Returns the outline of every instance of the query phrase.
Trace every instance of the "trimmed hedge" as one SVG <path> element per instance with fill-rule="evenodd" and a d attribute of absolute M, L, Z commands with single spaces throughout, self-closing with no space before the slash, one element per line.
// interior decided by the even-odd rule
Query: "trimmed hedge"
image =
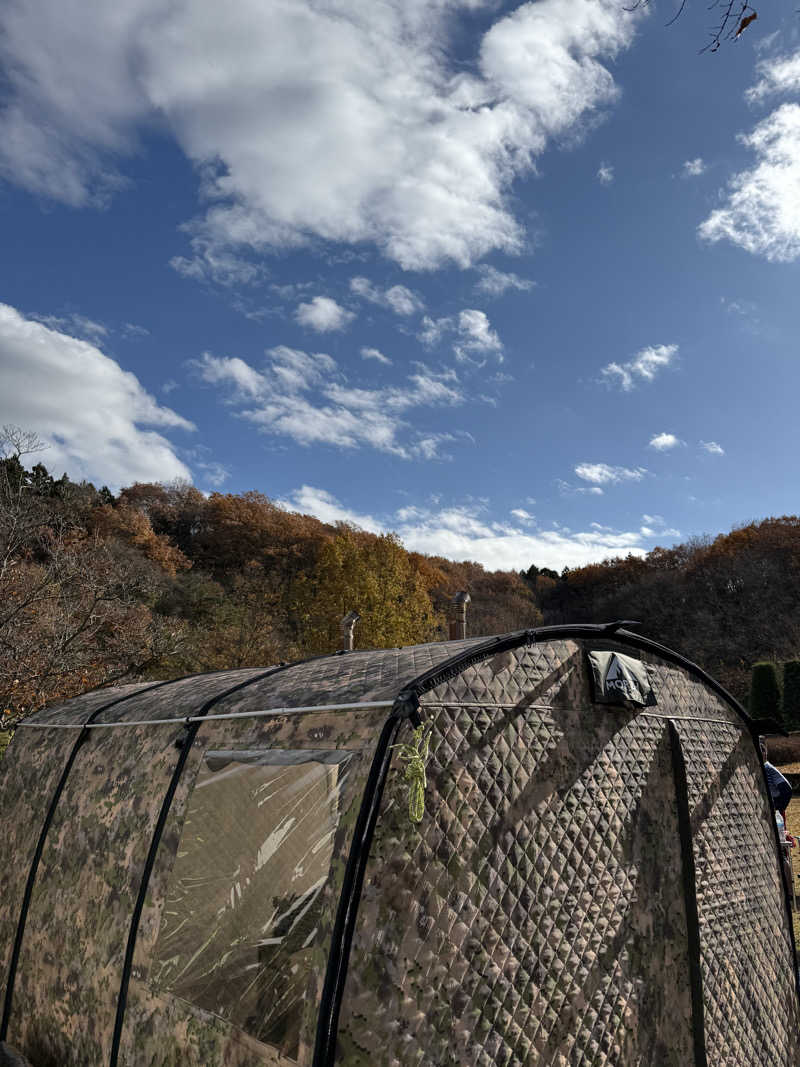
<path fill-rule="evenodd" d="M 783 721 L 787 729 L 800 729 L 800 660 L 789 660 L 784 663 L 783 672 Z"/>
<path fill-rule="evenodd" d="M 750 691 L 748 705 L 749 714 L 755 718 L 772 718 L 781 722 L 781 692 L 776 664 L 772 662 L 761 662 L 753 665 L 752 670 Z"/>

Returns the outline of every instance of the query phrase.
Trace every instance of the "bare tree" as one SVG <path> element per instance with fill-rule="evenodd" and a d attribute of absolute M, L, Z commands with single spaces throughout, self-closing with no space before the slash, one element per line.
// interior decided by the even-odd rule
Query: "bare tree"
<path fill-rule="evenodd" d="M 711 30 L 711 40 L 699 51 L 702 53 L 718 51 L 724 42 L 737 40 L 758 17 L 756 10 L 745 0 L 712 0 L 708 5 L 708 10 L 717 12 L 719 21 Z M 676 22 L 684 12 L 690 0 L 681 0 L 674 15 L 665 23 L 669 27 Z M 637 0 L 625 10 L 633 11 L 648 4 L 651 0 Z"/>
<path fill-rule="evenodd" d="M 91 528 L 92 501 L 99 497 L 92 487 L 53 481 L 41 464 L 28 471 L 21 460 L 44 448 L 37 434 L 7 426 L 0 431 L 0 710 L 3 729 L 46 704 L 137 673 L 175 651 L 185 627 L 182 622 L 158 616 L 151 608 L 169 571 L 123 536 L 124 530 Z"/>

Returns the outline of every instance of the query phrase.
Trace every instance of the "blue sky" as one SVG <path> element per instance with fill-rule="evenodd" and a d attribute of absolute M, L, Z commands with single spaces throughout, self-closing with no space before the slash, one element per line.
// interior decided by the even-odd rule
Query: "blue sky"
<path fill-rule="evenodd" d="M 113 5 L 74 0 L 11 0 L 1 20 L 0 216 L 5 254 L 0 267 L 0 421 L 36 430 L 50 445 L 43 459 L 51 469 L 118 487 L 133 481 L 190 478 L 204 491 L 257 489 L 297 510 L 399 533 L 409 548 L 500 567 L 569 566 L 719 531 L 756 517 L 796 512 L 800 218 L 800 18 L 771 1 L 739 41 L 700 55 L 714 20 L 704 4 L 692 4 L 669 29 L 670 5 L 652 3 L 631 12 L 618 0 L 542 0 L 522 5 L 471 0 L 120 1 Z"/>

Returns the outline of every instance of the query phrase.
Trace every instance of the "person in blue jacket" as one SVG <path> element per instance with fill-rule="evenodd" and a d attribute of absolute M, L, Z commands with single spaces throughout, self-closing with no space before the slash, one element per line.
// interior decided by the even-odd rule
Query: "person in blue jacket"
<path fill-rule="evenodd" d="M 771 798 L 774 807 L 783 817 L 785 822 L 785 813 L 792 796 L 792 787 L 788 781 L 775 766 L 768 761 L 768 752 L 765 740 L 762 736 L 759 741 Z"/>
<path fill-rule="evenodd" d="M 786 810 L 792 798 L 792 787 L 788 781 L 775 766 L 768 761 L 768 751 L 764 738 L 760 737 L 759 742 L 772 804 L 777 813 L 776 818 L 780 817 L 778 823 L 781 842 L 781 852 L 783 875 L 790 899 L 794 897 L 793 887 L 794 877 L 791 856 L 791 848 L 795 847 L 795 840 L 786 830 Z"/>

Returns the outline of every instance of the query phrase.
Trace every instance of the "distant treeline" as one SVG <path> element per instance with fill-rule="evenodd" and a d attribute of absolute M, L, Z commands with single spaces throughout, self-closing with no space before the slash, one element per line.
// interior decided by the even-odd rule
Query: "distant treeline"
<path fill-rule="evenodd" d="M 107 489 L 52 476 L 41 462 L 27 469 L 20 448 L 0 460 L 0 707 L 6 727 L 42 706 L 110 682 L 175 677 L 188 673 L 270 664 L 340 648 L 340 619 L 354 608 L 362 615 L 356 631 L 356 647 L 390 647 L 446 638 L 448 602 L 456 590 L 470 590 L 470 633 L 487 635 L 542 623 L 531 584 L 519 575 L 407 552 L 395 536 L 370 534 L 343 524 L 332 525 L 279 508 L 259 492 L 205 495 L 190 485 L 135 484 L 114 495 Z"/>
<path fill-rule="evenodd" d="M 469 634 L 486 635 L 547 623 L 640 619 L 643 633 L 685 653 L 745 699 L 753 661 L 794 659 L 800 646 L 800 519 L 789 517 L 748 524 L 728 534 L 560 573 L 533 565 L 523 572 L 487 571 L 475 562 L 459 563 L 406 551 L 398 539 L 285 511 L 258 492 L 205 495 L 190 485 L 135 484 L 116 494 L 64 476 L 55 480 L 41 462 L 29 468 L 20 434 L 5 441 L 6 458 L 0 460 L 0 705 L 6 726 L 42 706 L 112 681 L 175 677 L 188 673 L 267 664 L 336 649 L 340 642 L 339 622 L 349 610 L 360 611 L 356 647 L 390 647 L 446 638 L 448 601 L 457 590 L 470 591 Z"/>
<path fill-rule="evenodd" d="M 747 699 L 752 663 L 759 661 L 781 662 L 797 658 L 800 647 L 800 517 L 786 516 L 748 523 L 716 537 L 694 538 L 670 549 L 657 548 L 643 557 L 630 556 L 564 572 L 558 581 L 538 584 L 538 600 L 547 622 L 629 619 L 641 621 L 641 632 L 681 652 L 706 669 L 743 702 Z"/>

